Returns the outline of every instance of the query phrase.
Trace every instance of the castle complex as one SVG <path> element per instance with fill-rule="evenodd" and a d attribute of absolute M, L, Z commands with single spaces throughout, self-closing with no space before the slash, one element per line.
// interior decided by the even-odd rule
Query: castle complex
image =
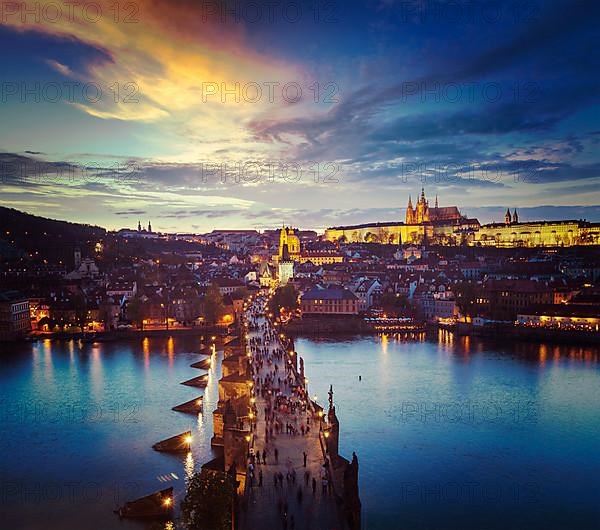
<path fill-rule="evenodd" d="M 390 244 L 436 242 L 443 244 L 457 244 L 465 242 L 469 233 L 479 229 L 480 225 L 477 219 L 470 219 L 462 215 L 457 206 L 440 207 L 436 196 L 434 207 L 430 207 L 423 188 L 419 198 L 414 208 L 410 196 L 406 212 L 405 222 L 379 223 L 372 223 L 350 226 L 344 226 L 329 228 L 325 231 L 325 239 L 332 241 L 340 240 L 350 242 L 370 242 Z"/>
<path fill-rule="evenodd" d="M 326 229 L 324 237 L 330 241 L 355 242 L 370 242 L 388 244 L 400 244 L 404 243 L 419 244 L 426 243 L 448 245 L 492 246 L 509 248 L 516 247 L 591 245 L 600 244 L 600 224 L 577 220 L 520 222 L 516 209 L 513 214 L 507 209 L 504 223 L 493 223 L 481 226 L 477 219 L 468 218 L 462 214 L 456 206 L 440 207 L 436 196 L 434 206 L 430 207 L 423 188 L 414 207 L 410 196 L 406 211 L 405 222 L 379 223 L 371 223 L 349 226 L 339 226 Z"/>
<path fill-rule="evenodd" d="M 425 197 L 424 189 L 422 189 L 421 195 L 414 209 L 412 205 L 412 199 L 409 195 L 409 200 L 407 208 L 405 225 L 416 225 L 428 223 L 452 223 L 459 222 L 463 217 L 456 206 L 444 207 L 440 208 L 438 205 L 438 197 L 435 198 L 435 206 L 432 208 L 429 207 L 429 203 Z"/>

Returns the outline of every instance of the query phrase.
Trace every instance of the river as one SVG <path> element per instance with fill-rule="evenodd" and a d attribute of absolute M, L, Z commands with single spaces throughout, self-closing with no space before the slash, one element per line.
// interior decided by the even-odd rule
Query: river
<path fill-rule="evenodd" d="M 341 426 L 340 452 L 348 457 L 358 452 L 364 529 L 492 530 L 591 529 L 600 524 L 600 450 L 600 353 L 595 348 L 478 341 L 441 334 L 409 343 L 395 336 L 345 337 L 326 339 L 297 338 L 296 349 L 305 360 L 310 393 L 325 405 L 331 383 Z M 178 384 L 203 372 L 188 366 L 199 359 L 200 338 L 181 338 L 95 344 L 62 341 L 0 346 L 0 380 L 1 396 L 0 517 L 5 528 L 80 530 L 145 529 L 148 525 L 120 520 L 111 512 L 119 503 L 173 485 L 179 502 L 187 476 L 211 458 L 212 412 L 216 405 L 221 353 L 214 354 L 208 387 L 204 391 Z M 191 455 L 178 457 L 153 452 L 152 443 L 189 429 L 195 432 Z M 172 411 L 170 407 L 204 394 L 204 413 L 197 417 Z"/>

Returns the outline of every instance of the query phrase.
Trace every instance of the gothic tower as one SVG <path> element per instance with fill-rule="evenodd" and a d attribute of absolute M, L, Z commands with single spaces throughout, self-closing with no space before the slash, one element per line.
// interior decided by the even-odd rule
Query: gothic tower
<path fill-rule="evenodd" d="M 414 212 L 412 202 L 412 198 L 409 194 L 409 199 L 406 214 L 406 219 L 405 223 L 408 224 L 414 224 Z"/>
<path fill-rule="evenodd" d="M 280 257 L 278 261 L 278 265 L 279 279 L 281 285 L 287 284 L 290 279 L 294 277 L 294 262 L 289 253 L 287 243 L 285 243 L 282 248 Z"/>
<path fill-rule="evenodd" d="M 516 209 L 515 209 L 513 217 L 513 223 L 519 223 L 519 219 L 518 214 Z"/>
<path fill-rule="evenodd" d="M 509 209 L 507 209 L 507 211 L 505 215 L 505 223 L 506 225 L 510 225 L 511 223 L 511 214 Z"/>
<path fill-rule="evenodd" d="M 429 221 L 429 208 L 428 203 L 425 197 L 424 188 L 422 188 L 422 192 L 416 207 L 416 217 L 415 221 L 417 224 L 421 224 L 425 222 Z"/>

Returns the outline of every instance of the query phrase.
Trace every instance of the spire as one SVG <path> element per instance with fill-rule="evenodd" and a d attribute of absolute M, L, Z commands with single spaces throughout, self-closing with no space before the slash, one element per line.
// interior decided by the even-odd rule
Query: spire
<path fill-rule="evenodd" d="M 424 187 L 422 187 L 422 191 L 421 196 L 422 201 L 425 202 L 425 198 Z"/>
<path fill-rule="evenodd" d="M 507 211 L 505 215 L 505 224 L 510 225 L 511 223 L 511 214 L 509 209 L 507 209 Z"/>
<path fill-rule="evenodd" d="M 513 216 L 513 223 L 518 223 L 519 221 L 518 213 L 517 212 L 516 208 L 515 208 Z"/>
<path fill-rule="evenodd" d="M 138 220 L 138 229 L 137 227 L 138 232 L 141 232 L 142 229 L 140 220 Z"/>
<path fill-rule="evenodd" d="M 437 210 L 438 206 L 438 197 L 436 193 L 435 202 L 435 207 Z"/>
<path fill-rule="evenodd" d="M 148 223 L 148 232 L 152 232 L 151 222 L 149 220 Z"/>
<path fill-rule="evenodd" d="M 412 199 L 411 195 L 409 195 L 408 208 L 412 209 L 413 207 L 412 203 Z"/>

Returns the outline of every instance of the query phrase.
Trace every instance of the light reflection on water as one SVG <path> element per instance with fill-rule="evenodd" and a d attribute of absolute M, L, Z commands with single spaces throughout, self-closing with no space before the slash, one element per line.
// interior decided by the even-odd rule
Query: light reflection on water
<path fill-rule="evenodd" d="M 600 512 L 597 484 L 600 476 L 600 452 L 596 449 L 600 434 L 600 377 L 599 350 L 593 347 L 484 341 L 474 337 L 456 337 L 443 330 L 436 335 L 417 341 L 393 334 L 374 337 L 296 338 L 295 347 L 304 360 L 313 395 L 326 396 L 329 385 L 333 383 L 336 408 L 341 424 L 340 452 L 348 458 L 356 450 L 360 463 L 360 481 L 364 529 L 382 528 L 487 530 L 590 529 L 598 527 Z"/>
<path fill-rule="evenodd" d="M 30 529 L 48 528 L 48 521 L 52 520 L 53 528 L 70 529 L 94 528 L 145 529 L 147 524 L 119 520 L 112 510 L 127 501 L 173 485 L 178 505 L 184 492 L 184 480 L 215 456 L 210 446 L 212 431 L 212 413 L 218 398 L 216 384 L 220 375 L 220 362 L 213 362 L 210 370 L 209 383 L 205 391 L 179 384 L 205 371 L 191 368 L 190 364 L 205 358 L 197 353 L 202 345 L 198 338 L 147 338 L 140 341 L 86 344 L 75 341 L 41 341 L 33 344 L 3 345 L 0 357 L 1 419 L 3 424 L 0 433 L 0 474 L 1 478 L 0 513 L 3 527 Z M 151 449 L 152 443 L 189 429 L 193 431 L 192 453 L 181 456 L 157 453 Z M 203 395 L 204 414 L 192 415 L 172 411 L 171 407 Z M 214 359 L 221 359 L 221 352 L 212 354 Z"/>
<path fill-rule="evenodd" d="M 336 407 L 341 423 L 341 453 L 349 457 L 355 449 L 359 456 L 364 529 L 382 528 L 487 530 L 587 528 L 600 517 L 597 488 L 600 466 L 597 442 L 600 437 L 600 392 L 599 354 L 597 349 L 529 343 L 491 343 L 442 331 L 431 340 L 388 335 L 364 338 L 296 339 L 296 350 L 304 357 L 311 393 L 325 402 L 330 383 L 334 385 Z M 0 387 L 2 391 L 2 416 L 0 472 L 3 489 L 0 499 L 3 525 L 27 529 L 46 528 L 48 519 L 60 530 L 91 528 L 143 529 L 145 525 L 118 520 L 111 510 L 126 501 L 173 484 L 177 504 L 182 498 L 185 480 L 215 455 L 210 448 L 213 411 L 217 403 L 221 353 L 212 353 L 208 386 L 204 391 L 178 384 L 203 372 L 188 365 L 206 357 L 196 354 L 201 345 L 197 338 L 147 339 L 137 342 L 90 344 L 45 341 L 14 347 L 0 356 Z M 152 452 L 152 443 L 191 428 L 194 433 L 192 452 L 181 457 Z M 170 411 L 172 406 L 203 395 L 203 412 L 195 416 Z"/>

